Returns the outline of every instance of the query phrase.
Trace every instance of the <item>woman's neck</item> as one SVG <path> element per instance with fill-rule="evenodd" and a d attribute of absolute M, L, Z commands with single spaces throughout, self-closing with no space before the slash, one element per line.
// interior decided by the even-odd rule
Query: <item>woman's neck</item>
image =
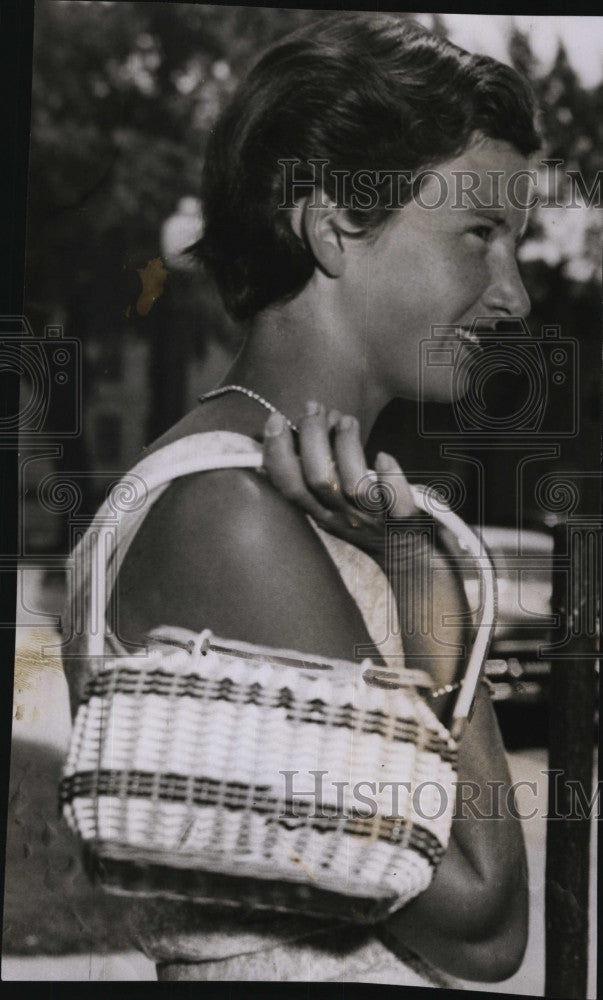
<path fill-rule="evenodd" d="M 256 319 L 246 340 L 232 367 L 223 380 L 224 384 L 238 384 L 257 392 L 296 424 L 303 413 L 308 400 L 315 400 L 330 409 L 353 415 L 359 420 L 362 442 L 366 442 L 377 416 L 389 400 L 386 394 L 372 386 L 366 363 L 357 345 L 349 343 L 343 330 L 320 316 L 312 316 L 312 311 L 297 300 L 282 307 L 266 310 Z"/>

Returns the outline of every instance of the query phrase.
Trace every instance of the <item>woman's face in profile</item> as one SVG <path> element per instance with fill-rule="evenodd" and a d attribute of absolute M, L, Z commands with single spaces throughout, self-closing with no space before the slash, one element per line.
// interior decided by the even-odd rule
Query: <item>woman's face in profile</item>
<path fill-rule="evenodd" d="M 368 376 L 387 388 L 391 395 L 417 399 L 420 392 L 426 400 L 452 402 L 454 395 L 452 372 L 462 353 L 477 349 L 469 344 L 460 344 L 452 327 L 470 328 L 476 319 L 528 315 L 530 303 L 517 268 L 516 249 L 527 223 L 527 205 L 534 197 L 526 158 L 506 142 L 482 138 L 457 158 L 438 166 L 436 175 L 426 175 L 418 196 L 398 211 L 373 241 L 360 241 L 351 251 L 352 258 L 345 271 L 347 322 L 354 325 L 363 345 Z M 424 364 L 425 342 L 437 335 L 443 364 Z"/>

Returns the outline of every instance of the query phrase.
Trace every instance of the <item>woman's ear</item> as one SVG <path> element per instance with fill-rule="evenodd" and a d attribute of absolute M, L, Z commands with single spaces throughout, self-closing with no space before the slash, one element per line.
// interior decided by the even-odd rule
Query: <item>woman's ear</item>
<path fill-rule="evenodd" d="M 293 210 L 291 219 L 293 230 L 309 247 L 318 266 L 330 277 L 339 277 L 345 269 L 346 262 L 345 235 L 354 235 L 346 226 L 346 210 L 338 207 L 328 199 L 324 193 L 320 192 L 320 198 L 307 198 L 297 204 Z"/>

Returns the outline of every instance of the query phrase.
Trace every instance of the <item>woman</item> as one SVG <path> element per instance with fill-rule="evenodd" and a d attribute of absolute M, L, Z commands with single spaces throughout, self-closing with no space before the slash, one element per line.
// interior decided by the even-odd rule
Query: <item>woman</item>
<path fill-rule="evenodd" d="M 363 508 L 364 446 L 380 410 L 395 396 L 453 402 L 455 392 L 448 365 L 419 370 L 420 346 L 436 323 L 452 328 L 442 345 L 463 354 L 478 349 L 466 332 L 473 322 L 527 314 L 529 303 L 514 261 L 516 244 L 526 225 L 522 183 L 507 185 L 539 145 L 530 94 L 515 72 L 490 59 L 472 56 L 396 16 L 337 14 L 276 44 L 252 70 L 212 133 L 203 176 L 205 232 L 195 251 L 216 280 L 227 309 L 247 326 L 246 341 L 223 385 L 153 445 L 150 453 L 199 432 L 215 452 L 263 446 L 266 475 L 244 469 L 221 469 L 184 477 L 171 484 L 144 518 L 122 563 L 118 583 L 118 635 L 123 643 L 140 643 L 150 630 L 165 623 L 272 646 L 352 660 L 356 645 L 378 643 L 389 589 L 382 518 Z M 409 984 L 447 982 L 433 971 L 473 980 L 499 981 L 513 974 L 521 963 L 527 935 L 526 861 L 520 824 L 506 805 L 496 823 L 481 821 L 472 809 L 454 821 L 450 844 L 430 888 L 374 932 L 293 916 L 240 913 L 222 916 L 191 903 L 161 900 L 137 908 L 136 941 L 157 962 L 159 979 L 342 979 Z M 467 611 L 462 581 L 443 552 L 414 551 L 407 583 L 432 560 L 431 631 L 427 636 L 405 628 L 404 595 L 398 595 L 405 664 L 430 670 L 438 687 L 455 682 L 463 672 L 465 629 L 440 623 Z M 460 745 L 459 780 L 508 789 L 510 780 L 498 726 L 485 688 L 480 685 L 475 710 Z M 397 496 L 394 513 L 407 516 L 415 509 L 408 486 L 393 457 L 381 453 L 376 462 L 377 477 Z M 441 697 L 433 708 L 446 721 L 450 698 Z M 381 656 L 402 654 L 393 638 Z M 356 177 L 351 194 L 341 179 Z M 443 643 L 456 652 L 443 657 Z"/>

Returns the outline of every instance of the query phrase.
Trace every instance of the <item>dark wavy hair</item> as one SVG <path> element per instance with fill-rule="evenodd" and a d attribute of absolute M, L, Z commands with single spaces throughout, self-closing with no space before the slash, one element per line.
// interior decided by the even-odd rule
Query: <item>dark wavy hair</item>
<path fill-rule="evenodd" d="M 335 171 L 418 171 L 456 157 L 467 148 L 476 132 L 492 139 L 505 140 L 527 157 L 540 147 L 534 99 L 528 84 L 512 69 L 489 57 L 472 55 L 414 22 L 393 15 L 338 13 L 286 37 L 267 50 L 244 79 L 210 135 L 202 179 L 204 235 L 190 250 L 214 277 L 228 312 L 244 321 L 272 303 L 299 293 L 312 275 L 315 264 L 309 248 L 293 233 L 288 212 L 283 210 L 284 172 L 279 160 L 296 160 L 295 177 L 316 184 L 315 160 L 328 161 L 321 182 L 328 197 L 336 200 Z M 368 235 L 384 223 L 391 211 L 391 179 L 370 208 L 349 210 L 362 235 Z M 411 185 L 400 203 L 413 197 Z"/>

